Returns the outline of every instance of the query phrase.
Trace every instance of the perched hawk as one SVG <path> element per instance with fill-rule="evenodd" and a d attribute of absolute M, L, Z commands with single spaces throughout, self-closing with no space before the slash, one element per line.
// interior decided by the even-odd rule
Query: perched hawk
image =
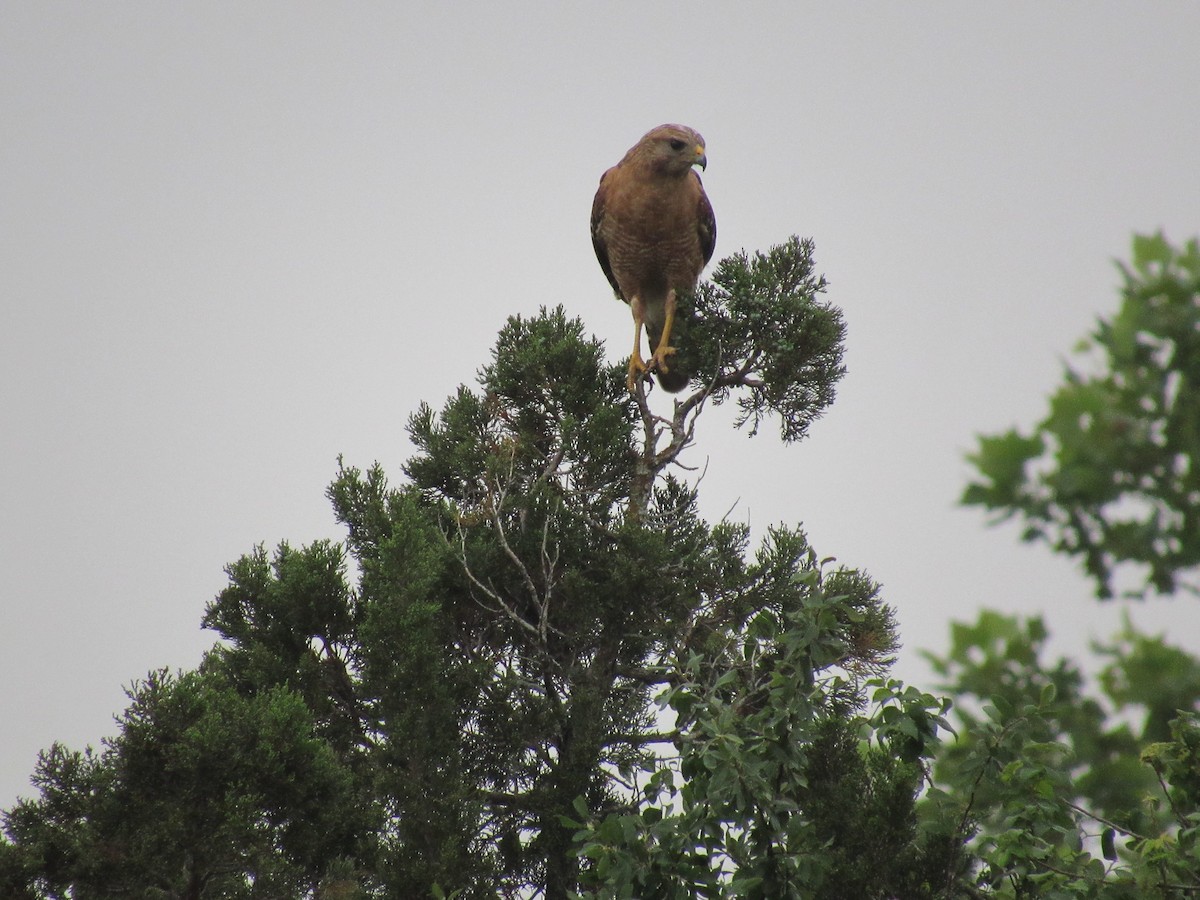
<path fill-rule="evenodd" d="M 705 143 L 700 134 L 682 125 L 666 124 L 651 130 L 602 176 L 591 213 L 591 236 L 598 261 L 617 295 L 630 305 L 635 324 L 635 335 L 627 382 L 632 392 L 640 375 L 653 370 L 665 391 L 676 392 L 687 386 L 688 374 L 676 368 L 669 357 L 676 349 L 669 344 L 678 291 L 691 291 L 714 251 L 716 226 L 713 212 L 694 166 L 706 167 Z M 641 356 L 641 334 L 644 324 L 653 354 L 647 363 Z"/>

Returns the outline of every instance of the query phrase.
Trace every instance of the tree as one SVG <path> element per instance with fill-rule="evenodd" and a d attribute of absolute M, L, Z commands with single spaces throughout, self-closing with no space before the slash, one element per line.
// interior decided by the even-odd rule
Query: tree
<path fill-rule="evenodd" d="M 643 385 L 630 396 L 622 373 L 561 309 L 507 321 L 476 391 L 463 387 L 437 412 L 423 405 L 408 423 L 417 451 L 394 488 L 380 468 L 342 467 L 328 494 L 347 532 L 346 549 L 325 543 L 252 552 L 228 567 L 229 582 L 203 620 L 222 637 L 195 674 L 153 677 L 135 689 L 120 734 L 100 755 L 55 748 L 44 757 L 37 777 L 42 796 L 7 813 L 0 883 L 28 896 L 78 896 L 139 886 L 145 896 L 361 895 L 566 898 L 581 892 L 607 896 L 944 896 L 962 870 L 953 836 L 921 828 L 914 807 L 944 704 L 882 677 L 896 645 L 893 617 L 867 574 L 822 561 L 798 529 L 779 526 L 752 555 L 746 527 L 699 518 L 695 490 L 672 475 L 707 404 L 737 403 L 739 428 L 775 421 L 785 442 L 800 440 L 835 397 L 845 333 L 838 310 L 822 300 L 810 242 L 793 239 L 767 252 L 724 259 L 677 317 L 681 367 L 698 375 L 667 416 L 654 412 Z M 295 761 L 304 761 L 302 785 L 281 778 Z M 137 769 L 139 805 L 125 805 Z"/>
<path fill-rule="evenodd" d="M 957 818 L 975 864 L 978 887 L 997 897 L 1131 898 L 1186 898 L 1200 895 L 1200 784 L 1196 777 L 1200 760 L 1200 717 L 1194 712 L 1200 693 L 1200 660 L 1185 651 L 1127 626 L 1114 642 L 1097 648 L 1111 661 L 1100 672 L 1098 689 L 1089 686 L 1077 663 L 1063 658 L 1051 663 L 1042 659 L 1048 635 L 1040 618 L 1025 621 L 986 610 L 975 625 L 954 625 L 950 650 L 945 656 L 929 655 L 936 672 L 947 680 L 939 687 L 955 698 L 957 740 L 941 747 L 922 815 L 948 822 Z"/>
<path fill-rule="evenodd" d="M 327 744 L 313 734 L 310 713 L 298 695 L 277 687 L 246 696 L 217 679 L 197 672 L 174 676 L 158 671 L 129 691 L 131 704 L 119 722 L 121 733 L 99 753 L 72 751 L 58 744 L 41 754 L 33 781 L 42 793 L 38 800 L 19 802 L 4 818 L 11 841 L 0 853 L 0 886 L 5 896 L 88 898 L 119 896 L 199 898 L 300 896 L 316 888 L 341 859 L 355 855 L 372 822 L 354 802 L 353 780 Z"/>
<path fill-rule="evenodd" d="M 978 868 L 978 884 L 996 896 L 1023 897 L 1183 898 L 1200 896 L 1200 661 L 1193 653 L 1127 626 L 1109 643 L 1094 648 L 1105 663 L 1092 687 L 1077 661 L 1042 659 L 1048 635 L 1042 622 L 985 611 L 974 625 L 954 624 L 948 654 L 928 656 L 955 703 L 959 739 L 941 747 L 924 815 L 960 818 Z M 1195 239 L 1179 250 L 1160 236 L 1134 238 L 1132 267 L 1125 267 L 1121 307 L 1111 320 L 1102 319 L 1080 352 L 1099 350 L 1099 371 L 1089 376 L 1072 367 L 1051 399 L 1049 415 L 1028 435 L 1016 430 L 982 438 L 972 459 L 980 478 L 966 488 L 962 502 L 1025 521 L 1024 539 L 1047 542 L 1056 551 L 1081 557 L 1101 599 L 1112 598 L 1114 581 L 1124 579 L 1128 597 L 1194 592 L 1196 567 L 1200 560 L 1200 494 L 1194 465 L 1200 448 L 1200 410 L 1196 390 L 1200 369 L 1200 249 Z"/>
<path fill-rule="evenodd" d="M 1024 540 L 1048 542 L 1056 551 L 1080 557 L 1101 598 L 1113 597 L 1113 571 L 1120 565 L 1128 574 L 1130 596 L 1173 593 L 1179 587 L 1194 593 L 1200 585 L 1183 577 L 1200 565 L 1200 243 L 1195 238 L 1179 249 L 1159 234 L 1134 238 L 1131 266 L 1123 266 L 1122 304 L 1114 317 L 1100 320 L 1091 338 L 1080 345 L 1081 367 L 1067 367 L 1063 385 L 1051 396 L 1049 414 L 1028 434 L 1016 429 L 980 438 L 977 452 L 970 457 L 981 477 L 967 487 L 963 502 L 1024 520 Z M 1085 372 L 1088 362 L 1099 362 L 1100 371 L 1090 375 Z"/>
<path fill-rule="evenodd" d="M 203 618 L 221 637 L 195 673 L 153 673 L 130 689 L 130 706 L 99 753 L 56 746 L 42 754 L 33 780 L 40 794 L 6 812 L 0 850 L 0 894 L 21 898 L 120 896 L 155 898 L 353 897 L 744 898 L 1180 897 L 1196 895 L 1200 785 L 1199 661 L 1130 627 L 1110 645 L 1097 694 L 1072 662 L 1043 663 L 1044 628 L 995 614 L 956 629 L 950 652 L 932 660 L 955 704 L 887 677 L 898 645 L 893 614 L 870 575 L 821 556 L 798 527 L 775 526 L 752 548 L 747 527 L 698 515 L 697 487 L 675 477 L 707 404 L 737 403 L 739 428 L 775 423 L 784 442 L 800 440 L 835 397 L 845 329 L 814 271 L 811 242 L 794 239 L 767 252 L 724 259 L 679 313 L 680 363 L 695 378 L 664 414 L 642 384 L 631 396 L 623 373 L 562 309 L 507 320 L 476 390 L 463 386 L 437 411 L 423 404 L 408 422 L 416 451 L 394 487 L 380 468 L 342 465 L 327 492 L 347 541 L 253 550 L 227 567 L 228 581 Z"/>

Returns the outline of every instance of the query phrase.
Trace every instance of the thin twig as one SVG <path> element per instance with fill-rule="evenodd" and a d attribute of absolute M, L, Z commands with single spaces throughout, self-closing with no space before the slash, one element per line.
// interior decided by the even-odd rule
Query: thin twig
<path fill-rule="evenodd" d="M 1142 841 L 1149 840 L 1146 837 L 1136 832 L 1125 826 L 1120 825 L 1070 801 L 1066 800 L 1066 805 L 1081 814 L 1099 823 L 1107 826 L 1121 833 Z"/>
<path fill-rule="evenodd" d="M 535 605 L 540 607 L 541 602 L 537 588 L 524 563 L 511 547 L 508 541 L 500 515 L 500 510 L 504 507 L 507 496 L 507 488 L 497 480 L 496 487 L 498 502 L 492 504 L 492 522 L 502 549 L 520 573 L 532 600 Z M 516 461 L 511 457 L 507 483 L 511 484 L 513 480 L 513 467 Z"/>
<path fill-rule="evenodd" d="M 538 631 L 505 602 L 498 592 L 486 585 L 475 576 L 467 560 L 465 545 L 465 533 L 460 526 L 459 530 L 461 551 L 460 556 L 464 571 L 471 583 L 497 604 L 507 617 L 534 636 L 538 637 Z"/>
<path fill-rule="evenodd" d="M 1158 765 L 1151 764 L 1164 795 L 1176 819 L 1180 826 L 1186 828 L 1187 823 L 1183 815 L 1176 805 L 1171 795 L 1169 788 L 1162 775 Z"/>
<path fill-rule="evenodd" d="M 677 730 L 673 731 L 643 734 L 614 734 L 609 737 L 605 744 L 621 743 L 633 746 L 640 746 L 653 743 L 666 743 L 673 744 L 680 739 L 680 734 Z"/>

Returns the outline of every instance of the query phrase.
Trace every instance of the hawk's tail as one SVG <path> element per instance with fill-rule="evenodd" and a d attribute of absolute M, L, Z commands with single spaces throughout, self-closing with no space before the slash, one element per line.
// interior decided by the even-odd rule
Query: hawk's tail
<path fill-rule="evenodd" d="M 690 380 L 689 376 L 672 357 L 668 372 L 655 371 L 654 376 L 661 387 L 669 393 L 678 393 L 686 387 Z M 647 321 L 646 326 L 652 352 L 657 349 L 662 330 L 661 325 Z"/>

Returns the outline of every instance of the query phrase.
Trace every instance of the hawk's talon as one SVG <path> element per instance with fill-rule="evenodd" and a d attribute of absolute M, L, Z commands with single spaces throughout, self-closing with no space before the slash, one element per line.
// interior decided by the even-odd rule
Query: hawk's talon
<path fill-rule="evenodd" d="M 676 353 L 676 348 L 665 345 L 661 345 L 655 350 L 648 367 L 650 370 L 667 373 L 671 370 L 666 361 L 667 357 Z"/>
<path fill-rule="evenodd" d="M 635 392 L 637 382 L 647 373 L 651 370 L 651 367 L 644 361 L 639 352 L 630 357 L 627 379 L 627 388 L 631 393 Z"/>

